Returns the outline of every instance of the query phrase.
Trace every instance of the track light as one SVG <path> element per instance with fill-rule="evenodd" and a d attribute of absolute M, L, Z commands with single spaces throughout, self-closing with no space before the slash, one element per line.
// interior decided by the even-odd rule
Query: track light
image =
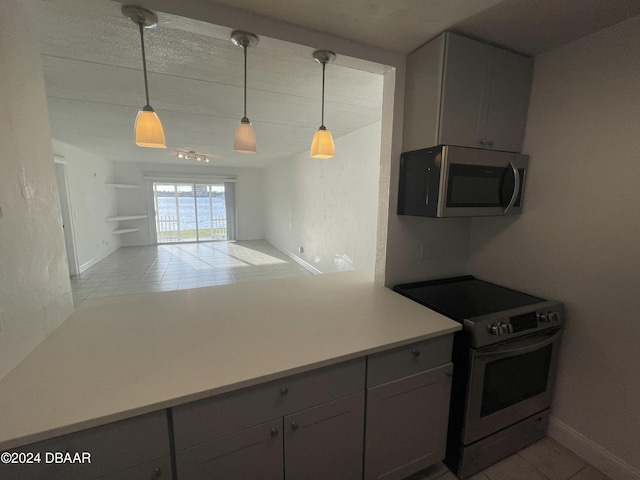
<path fill-rule="evenodd" d="M 324 105 L 325 83 L 325 68 L 327 63 L 331 63 L 336 59 L 336 54 L 327 50 L 318 50 L 313 53 L 313 59 L 322 65 L 322 106 L 321 125 L 313 138 L 310 150 L 310 157 L 315 158 L 329 159 L 333 157 L 335 153 L 335 149 L 333 139 L 331 134 L 324 125 Z"/>
<path fill-rule="evenodd" d="M 234 44 L 243 48 L 244 54 L 244 114 L 236 130 L 234 138 L 234 152 L 245 153 L 256 153 L 256 143 L 254 130 L 247 116 L 247 50 L 249 46 L 254 46 L 258 44 L 259 38 L 255 34 L 243 31 L 237 30 L 232 32 L 231 39 Z"/>
<path fill-rule="evenodd" d="M 155 28 L 158 23 L 158 18 L 153 12 L 145 8 L 133 5 L 124 5 L 121 10 L 124 16 L 128 18 L 139 26 L 141 44 L 143 68 L 146 102 L 145 106 L 139 112 L 136 118 L 134 130 L 135 142 L 139 147 L 158 148 L 166 148 L 165 136 L 161 122 L 154 110 L 150 105 L 149 98 L 148 84 L 144 43 L 144 28 Z"/>
<path fill-rule="evenodd" d="M 194 151 L 181 151 L 177 150 L 176 153 L 177 158 L 188 160 L 194 160 L 198 162 L 210 163 L 210 159 L 207 155 L 198 153 Z"/>

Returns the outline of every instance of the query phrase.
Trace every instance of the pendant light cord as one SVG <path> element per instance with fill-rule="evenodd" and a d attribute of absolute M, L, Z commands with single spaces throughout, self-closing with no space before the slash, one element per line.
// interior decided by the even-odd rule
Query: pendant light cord
<path fill-rule="evenodd" d="M 247 119 L 247 49 L 248 49 L 247 45 L 243 45 L 244 55 L 244 113 L 243 117 Z"/>
<path fill-rule="evenodd" d="M 145 86 L 146 105 L 149 106 L 149 96 L 148 85 L 147 72 L 146 61 L 144 41 L 144 35 L 143 33 L 144 27 L 142 23 L 139 23 L 140 36 L 141 40 L 142 57 L 143 65 L 143 70 Z"/>
<path fill-rule="evenodd" d="M 322 65 L 323 72 L 322 79 L 322 104 L 321 113 L 321 127 L 324 128 L 324 106 L 325 86 L 325 72 L 326 62 L 323 62 Z"/>

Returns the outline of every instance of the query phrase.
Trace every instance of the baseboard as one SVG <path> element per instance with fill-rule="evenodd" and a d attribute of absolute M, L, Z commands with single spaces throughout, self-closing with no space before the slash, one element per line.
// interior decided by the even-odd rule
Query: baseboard
<path fill-rule="evenodd" d="M 582 434 L 565 424 L 561 421 L 551 415 L 549 419 L 548 435 L 555 440 L 588 462 L 607 476 L 614 480 L 640 480 L 640 471 L 614 455 L 599 445 L 590 440 Z"/>
<path fill-rule="evenodd" d="M 78 269 L 80 274 L 115 252 L 119 247 L 111 251 L 106 252 L 99 256 L 94 258 L 89 261 L 84 263 L 85 264 L 80 265 Z"/>
<path fill-rule="evenodd" d="M 277 247 L 275 247 L 283 253 L 302 266 L 306 269 L 315 274 L 322 274 L 323 272 L 313 266 L 304 260 L 293 253 L 286 250 L 280 249 Z"/>

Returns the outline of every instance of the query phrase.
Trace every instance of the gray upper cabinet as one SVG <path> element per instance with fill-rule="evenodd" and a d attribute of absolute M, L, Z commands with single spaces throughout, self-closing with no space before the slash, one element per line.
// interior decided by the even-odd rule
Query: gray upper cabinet
<path fill-rule="evenodd" d="M 518 152 L 522 149 L 531 84 L 533 63 L 531 58 L 448 32 L 443 34 L 408 56 L 407 67 L 403 151 L 416 150 L 442 144 Z"/>

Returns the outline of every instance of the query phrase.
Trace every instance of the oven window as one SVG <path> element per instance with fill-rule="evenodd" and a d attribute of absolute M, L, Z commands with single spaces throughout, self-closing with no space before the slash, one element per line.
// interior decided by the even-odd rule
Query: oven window
<path fill-rule="evenodd" d="M 553 346 L 552 344 L 530 353 L 518 355 L 489 362 L 485 366 L 485 372 L 482 397 L 481 412 L 481 417 L 487 416 L 500 410 L 542 393 L 546 391 Z"/>

